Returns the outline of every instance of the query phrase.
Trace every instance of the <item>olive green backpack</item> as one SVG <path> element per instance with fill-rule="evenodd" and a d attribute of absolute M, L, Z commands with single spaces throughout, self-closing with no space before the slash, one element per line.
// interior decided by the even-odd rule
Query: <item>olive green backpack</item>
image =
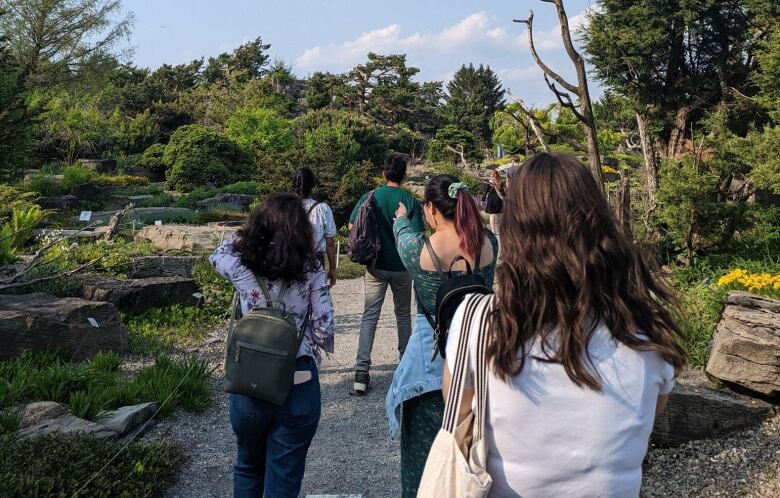
<path fill-rule="evenodd" d="M 239 394 L 280 405 L 286 401 L 293 384 L 297 354 L 309 320 L 308 315 L 301 332 L 297 328 L 294 314 L 287 312 L 284 303 L 284 298 L 289 284 L 283 283 L 275 300 L 271 298 L 266 284 L 262 278 L 257 278 L 258 284 L 266 299 L 265 306 L 253 310 L 242 317 L 238 293 L 234 296 L 232 317 L 226 346 L 224 390 L 230 393 Z"/>

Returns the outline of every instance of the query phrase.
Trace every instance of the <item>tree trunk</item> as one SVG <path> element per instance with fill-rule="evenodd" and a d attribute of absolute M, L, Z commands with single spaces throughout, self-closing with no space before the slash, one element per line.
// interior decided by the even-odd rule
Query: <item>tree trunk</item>
<path fill-rule="evenodd" d="M 691 109 L 687 106 L 683 106 L 677 110 L 675 117 L 674 125 L 666 149 L 666 158 L 674 158 L 681 152 L 687 126 L 689 114 Z"/>
<path fill-rule="evenodd" d="M 620 181 L 616 200 L 615 211 L 618 223 L 625 237 L 630 240 L 633 239 L 631 225 L 631 209 L 630 186 L 630 175 L 623 169 L 620 170 Z"/>
<path fill-rule="evenodd" d="M 656 192 L 660 184 L 659 177 L 659 170 L 658 157 L 648 128 L 647 119 L 643 114 L 638 112 L 635 114 L 640 137 L 641 145 L 644 158 L 645 181 L 649 203 L 651 208 L 656 205 Z"/>

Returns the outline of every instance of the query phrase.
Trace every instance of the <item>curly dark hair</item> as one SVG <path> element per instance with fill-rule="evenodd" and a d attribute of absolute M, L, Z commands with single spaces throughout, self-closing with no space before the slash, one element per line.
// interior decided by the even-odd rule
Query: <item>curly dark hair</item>
<path fill-rule="evenodd" d="M 601 386 L 600 380 L 588 361 L 588 345 L 599 321 L 603 321 L 614 339 L 635 350 L 657 352 L 679 372 L 686 360 L 680 344 L 680 329 L 674 318 L 678 302 L 673 292 L 657 275 L 655 262 L 643 256 L 639 249 L 619 231 L 604 197 L 591 174 L 576 158 L 564 155 L 542 153 L 528 159 L 509 182 L 500 229 L 503 263 L 497 277 L 498 289 L 486 354 L 496 375 L 505 380 L 523 370 L 529 346 L 538 339 L 545 348 L 544 360 L 561 364 L 574 384 L 598 390 Z"/>
<path fill-rule="evenodd" d="M 312 191 L 318 182 L 316 176 L 310 168 L 303 167 L 297 170 L 293 178 L 293 192 L 303 199 L 311 197 Z"/>
<path fill-rule="evenodd" d="M 313 246 L 313 230 L 299 197 L 291 194 L 276 194 L 267 198 L 263 204 L 252 212 L 244 226 L 238 230 L 234 247 L 241 256 L 241 262 L 256 274 L 270 280 L 303 281 L 307 273 L 316 270 L 319 265 Z"/>

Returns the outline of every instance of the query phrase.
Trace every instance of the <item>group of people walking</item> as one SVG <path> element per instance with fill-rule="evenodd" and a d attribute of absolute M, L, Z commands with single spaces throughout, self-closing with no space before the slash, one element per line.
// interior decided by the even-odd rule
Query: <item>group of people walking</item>
<path fill-rule="evenodd" d="M 607 204 L 590 173 L 572 156 L 536 154 L 514 169 L 505 182 L 495 178 L 494 187 L 501 204 L 489 230 L 473 197 L 457 178 L 441 174 L 430 179 L 421 202 L 401 186 L 406 176 L 407 158 L 395 154 L 388 157 L 383 172 L 385 185 L 372 190 L 381 247 L 365 274 L 365 304 L 354 371 L 353 394 L 365 394 L 370 388 L 371 353 L 380 313 L 388 286 L 393 294 L 400 361 L 385 399 L 390 436 L 400 438 L 402 496 L 417 497 L 427 458 L 442 423 L 459 352 L 477 350 L 488 366 L 485 379 L 470 359 L 465 365 L 466 381 L 451 388 L 461 391 L 458 421 L 482 406 L 474 396 L 475 385 L 487 392 L 483 434 L 487 449 L 485 468 L 492 481 L 488 496 L 639 496 L 642 463 L 655 416 L 663 407 L 684 361 L 673 316 L 676 299 L 655 275 L 653 266 L 618 229 Z M 297 497 L 300 491 L 307 453 L 320 417 L 319 365 L 321 352 L 333 352 L 335 325 L 330 289 L 335 283 L 335 225 L 330 207 L 310 198 L 317 179 L 305 168 L 293 178 L 292 193 L 269 196 L 236 234 L 219 246 L 210 259 L 217 271 L 236 286 L 241 313 L 266 304 L 273 289 L 284 289 L 282 304 L 301 332 L 293 385 L 282 405 L 240 394 L 230 394 L 230 420 L 237 438 L 234 492 L 236 497 Z M 496 294 L 483 298 L 484 305 L 456 312 L 444 351 L 434 350 L 437 291 L 448 278 L 474 270 Z M 351 228 L 368 194 L 357 203 L 350 219 Z M 417 315 L 411 317 L 413 289 Z"/>

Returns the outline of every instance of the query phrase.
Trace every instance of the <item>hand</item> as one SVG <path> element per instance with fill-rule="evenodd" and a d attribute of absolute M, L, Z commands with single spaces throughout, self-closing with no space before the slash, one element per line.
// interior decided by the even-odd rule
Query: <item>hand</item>
<path fill-rule="evenodd" d="M 396 211 L 395 216 L 396 218 L 405 217 L 406 217 L 408 213 L 408 209 L 407 208 L 403 202 L 399 202 L 399 205 Z"/>
<path fill-rule="evenodd" d="M 328 271 L 327 275 L 329 282 L 329 287 L 332 288 L 336 285 L 337 278 L 336 273 L 336 269 L 334 268 Z"/>

